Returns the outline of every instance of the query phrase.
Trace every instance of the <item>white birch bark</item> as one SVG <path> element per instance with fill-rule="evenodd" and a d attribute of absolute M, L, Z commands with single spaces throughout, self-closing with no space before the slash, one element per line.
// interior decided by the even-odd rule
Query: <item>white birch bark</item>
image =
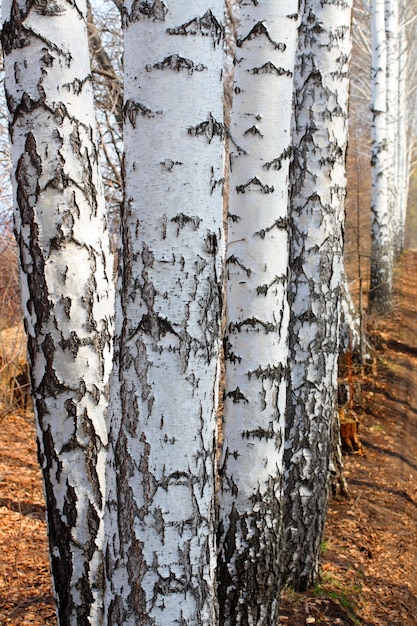
<path fill-rule="evenodd" d="M 60 624 L 99 624 L 103 616 L 103 519 L 107 438 L 108 381 L 112 359 L 112 327 L 113 311 L 112 262 L 109 251 L 102 185 L 98 172 L 95 127 L 86 26 L 85 2 L 4 0 L 2 8 L 3 29 L 2 38 L 6 72 L 6 91 L 10 117 L 16 233 L 20 251 L 22 302 L 26 328 L 38 438 L 38 452 L 44 478 L 52 569 Z"/>
<path fill-rule="evenodd" d="M 119 512 L 118 527 L 113 529 L 109 544 L 109 574 L 112 587 L 107 623 L 122 625 L 144 624 L 164 626 L 173 624 L 206 625 L 216 624 L 215 573 L 214 464 L 224 247 L 222 227 L 222 204 L 224 129 L 222 118 L 223 4 L 220 0 L 184 2 L 128 0 L 125 4 L 125 200 L 122 217 L 123 261 L 121 271 L 121 310 L 116 311 L 121 393 L 121 413 L 115 405 L 112 424 L 112 441 L 117 478 L 111 503 Z"/>
<path fill-rule="evenodd" d="M 398 96 L 399 87 L 398 42 L 398 0 L 385 0 L 385 24 L 387 59 L 386 84 L 387 105 L 386 110 L 386 124 L 387 190 L 388 213 L 390 220 L 390 232 L 392 240 L 393 260 L 401 253 L 402 227 L 402 219 L 400 208 L 398 182 L 398 169 L 399 163 L 397 158 L 398 124 L 399 103 Z"/>
<path fill-rule="evenodd" d="M 297 1 L 284 5 L 271 0 L 261 3 L 241 2 L 235 64 L 234 93 L 230 134 L 230 189 L 226 270 L 226 303 L 224 437 L 220 469 L 218 586 L 220 624 L 277 624 L 278 610 L 281 572 L 279 551 L 282 515 L 282 461 L 284 433 L 288 322 L 287 289 L 288 262 L 287 217 L 293 75 L 297 30 Z"/>
<path fill-rule="evenodd" d="M 341 298 L 339 344 L 339 349 L 341 354 L 351 351 L 362 353 L 361 346 L 361 326 L 360 317 L 352 299 L 347 278 L 344 270 L 340 286 L 341 292 Z"/>
<path fill-rule="evenodd" d="M 340 286 L 343 275 L 342 256 L 342 239 L 345 191 L 345 153 L 346 149 L 349 81 L 351 2 L 306 0 L 302 9 L 295 69 L 295 96 L 293 130 L 293 159 L 290 170 L 291 180 L 290 214 L 290 273 L 289 289 L 290 323 L 289 384 L 287 400 L 287 420 L 284 458 L 285 468 L 284 484 L 285 494 L 284 519 L 284 579 L 298 589 L 307 589 L 317 576 L 319 552 L 327 504 L 332 425 L 335 413 L 339 324 Z"/>
<path fill-rule="evenodd" d="M 372 113 L 371 146 L 372 191 L 371 210 L 371 247 L 369 299 L 368 306 L 370 313 L 383 313 L 391 308 L 392 294 L 393 247 L 391 232 L 391 221 L 388 202 L 387 145 L 387 55 L 385 24 L 385 0 L 371 0 L 371 33 L 372 55 L 371 80 L 371 109 Z"/>
<path fill-rule="evenodd" d="M 396 152 L 395 159 L 397 163 L 398 210 L 400 223 L 399 242 L 399 251 L 403 251 L 405 239 L 405 224 L 408 200 L 409 182 L 410 171 L 409 170 L 409 152 L 410 146 L 408 128 L 408 110 L 407 95 L 408 83 L 407 79 L 409 50 L 405 29 L 404 19 L 406 21 L 406 3 L 401 0 L 399 10 L 399 15 L 402 19 L 398 33 L 398 113 L 396 135 Z"/>

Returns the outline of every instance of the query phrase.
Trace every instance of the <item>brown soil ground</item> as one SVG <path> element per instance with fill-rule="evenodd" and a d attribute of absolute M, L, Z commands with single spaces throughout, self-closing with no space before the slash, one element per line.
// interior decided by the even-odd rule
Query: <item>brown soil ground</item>
<path fill-rule="evenodd" d="M 358 413 L 364 455 L 345 456 L 345 468 L 351 494 L 350 501 L 330 502 L 320 567 L 320 578 L 315 588 L 307 593 L 299 594 L 286 590 L 283 595 L 280 624 L 303 626 L 307 624 L 386 626 L 417 626 L 417 250 L 405 254 L 397 275 L 396 305 L 393 315 L 372 322 L 374 334 L 380 338 L 375 370 L 363 379 L 363 403 Z M 42 487 L 35 450 L 33 418 L 28 414 L 15 414 L 4 419 L 0 428 L 0 625 L 46 626 L 57 625 L 50 581 Z"/>
<path fill-rule="evenodd" d="M 350 491 L 350 501 L 331 501 L 328 512 L 320 568 L 320 578 L 315 588 L 306 594 L 284 593 L 280 623 L 290 626 L 301 626 L 307 624 L 329 624 L 375 626 L 417 626 L 417 251 L 409 251 L 404 256 L 396 274 L 396 290 L 394 311 L 389 317 L 372 320 L 372 335 L 377 346 L 374 371 L 362 380 L 363 397 L 362 406 L 357 408 L 363 454 L 344 457 L 345 471 Z"/>

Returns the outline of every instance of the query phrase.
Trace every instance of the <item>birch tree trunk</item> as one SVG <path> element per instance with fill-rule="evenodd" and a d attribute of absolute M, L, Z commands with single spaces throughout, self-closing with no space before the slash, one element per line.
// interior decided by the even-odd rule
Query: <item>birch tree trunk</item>
<path fill-rule="evenodd" d="M 104 558 L 102 549 L 107 437 L 108 382 L 112 359 L 112 325 L 113 313 L 112 260 L 109 252 L 102 186 L 98 172 L 95 127 L 87 38 L 85 3 L 4 0 L 2 10 L 3 23 L 2 40 L 6 72 L 6 88 L 12 148 L 16 235 L 20 251 L 22 302 L 26 329 L 38 439 L 38 454 L 43 473 L 47 507 L 49 542 L 59 621 L 62 625 L 102 623 Z"/>
<path fill-rule="evenodd" d="M 399 252 L 403 251 L 405 239 L 405 226 L 408 198 L 410 171 L 409 163 L 410 145 L 408 128 L 409 110 L 407 99 L 408 80 L 407 79 L 409 60 L 409 47 L 405 31 L 405 20 L 407 19 L 406 2 L 401 0 L 399 7 L 399 16 L 401 16 L 401 22 L 398 32 L 398 113 L 396 133 L 396 153 L 395 158 L 397 165 L 398 210 L 400 222 L 399 243 Z"/>
<path fill-rule="evenodd" d="M 327 504 L 332 424 L 335 417 L 340 297 L 340 285 L 343 275 L 342 259 L 345 186 L 345 156 L 347 136 L 351 6 L 351 2 L 305 0 L 301 15 L 295 73 L 295 96 L 293 130 L 293 157 L 290 170 L 291 182 L 290 213 L 290 273 L 289 292 L 290 322 L 289 383 L 287 401 L 287 420 L 284 459 L 285 470 L 284 483 L 285 496 L 284 517 L 284 579 L 297 589 L 304 590 L 315 580 L 318 568 L 318 558 Z"/>
<path fill-rule="evenodd" d="M 288 311 L 287 298 L 288 255 L 287 234 L 288 174 L 289 167 L 293 74 L 297 32 L 297 1 L 287 3 L 285 7 L 271 0 L 260 4 L 242 3 L 237 38 L 234 95 L 231 121 L 228 232 L 226 287 L 226 301 L 224 437 L 220 471 L 218 580 L 220 624 L 277 624 L 281 573 L 280 560 L 280 540 L 282 516 L 282 463 L 286 391 Z"/>
<path fill-rule="evenodd" d="M 398 45 L 398 0 L 385 0 L 385 26 L 387 55 L 386 90 L 387 97 L 386 118 L 386 129 L 387 145 L 386 149 L 387 165 L 387 191 L 388 213 L 390 220 L 390 231 L 392 240 L 393 260 L 398 257 L 402 249 L 402 220 L 398 184 L 398 169 L 399 165 L 397 154 L 399 102 L 398 97 L 399 84 Z"/>
<path fill-rule="evenodd" d="M 371 82 L 371 108 L 372 112 L 371 147 L 372 189 L 371 214 L 371 240 L 370 285 L 368 307 L 370 314 L 386 312 L 391 308 L 392 298 L 393 244 L 391 233 L 392 225 L 388 202 L 387 147 L 387 75 L 387 57 L 385 23 L 385 0 L 371 0 L 371 33 L 372 55 Z"/>
<path fill-rule="evenodd" d="M 164 626 L 173 624 L 216 625 L 214 472 L 218 374 L 224 252 L 222 205 L 224 130 L 222 119 L 223 2 L 196 0 L 188 3 L 134 0 L 125 2 L 125 200 L 122 217 L 121 309 L 116 311 L 121 409 L 115 403 L 111 429 L 117 480 L 109 506 L 119 511 L 117 527 L 113 528 L 109 544 L 109 574 L 112 590 L 106 623 L 122 625 L 144 624 Z"/>

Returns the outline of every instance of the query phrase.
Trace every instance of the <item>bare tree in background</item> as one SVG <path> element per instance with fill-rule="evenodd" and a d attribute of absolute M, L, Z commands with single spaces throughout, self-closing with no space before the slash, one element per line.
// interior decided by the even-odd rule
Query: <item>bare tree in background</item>
<path fill-rule="evenodd" d="M 392 307 L 393 276 L 394 262 L 404 247 L 405 208 L 407 201 L 413 143 L 411 139 L 414 135 L 415 109 L 415 94 L 407 92 L 411 76 L 410 69 L 414 70 L 415 62 L 410 67 L 410 46 L 413 41 L 414 15 L 410 18 L 403 1 L 400 12 L 398 0 L 372 0 L 370 7 L 372 54 L 371 84 L 372 136 L 372 193 L 371 214 L 372 218 L 369 302 L 369 313 L 374 314 L 387 313 Z"/>
<path fill-rule="evenodd" d="M 102 4 L 88 0 L 87 5 L 87 12 L 89 43 L 91 55 L 92 74 L 97 124 L 100 149 L 100 162 L 109 219 L 111 241 L 114 248 L 118 246 L 118 232 L 120 225 L 120 214 L 123 192 L 122 170 L 123 154 L 123 38 L 120 6 L 115 2 Z"/>

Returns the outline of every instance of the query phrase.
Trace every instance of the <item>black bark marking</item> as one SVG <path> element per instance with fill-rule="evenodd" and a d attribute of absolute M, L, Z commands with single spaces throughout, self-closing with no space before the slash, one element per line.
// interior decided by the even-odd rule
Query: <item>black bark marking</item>
<path fill-rule="evenodd" d="M 282 441 L 275 430 L 272 422 L 270 422 L 268 428 L 269 429 L 259 428 L 252 430 L 246 430 L 242 431 L 241 435 L 243 439 L 256 439 L 263 440 L 261 439 L 270 440 L 278 439 L 278 450 L 282 442 Z"/>
<path fill-rule="evenodd" d="M 238 386 L 235 390 L 227 392 L 225 395 L 225 398 L 232 398 L 233 402 L 233 404 L 237 404 L 241 402 L 241 401 L 246 404 L 250 403 L 246 397 L 241 391 L 239 387 Z"/>
<path fill-rule="evenodd" d="M 346 33 L 348 33 L 351 27 L 348 26 L 339 26 L 329 31 L 329 49 L 332 47 L 340 47 L 341 43 L 345 37 Z M 346 9 L 348 5 L 344 3 Z M 339 57 L 339 61 L 343 60 Z"/>
<path fill-rule="evenodd" d="M 76 95 L 80 95 L 81 94 L 85 84 L 91 83 L 92 79 L 91 74 L 90 74 L 83 79 L 75 78 L 72 82 L 63 84 L 63 88 L 64 87 L 70 92 Z"/>
<path fill-rule="evenodd" d="M 229 448 L 227 448 L 224 454 L 224 458 L 223 463 L 219 468 L 219 474 L 222 478 L 223 481 L 226 481 L 227 487 L 235 498 L 239 492 L 238 486 L 231 475 L 227 470 L 229 456 L 230 458 L 232 455 L 235 460 L 241 455 L 235 450 L 231 452 Z M 222 527 L 222 522 L 220 522 L 218 526 Z"/>
<path fill-rule="evenodd" d="M 216 234 L 212 232 L 208 232 L 206 237 L 205 240 L 205 248 L 207 253 L 213 256 L 216 256 L 218 249 L 218 239 Z"/>
<path fill-rule="evenodd" d="M 387 150 L 388 146 L 388 141 L 387 139 L 383 139 L 383 140 L 378 143 L 380 144 L 374 144 L 370 163 L 373 167 L 377 165 L 378 161 L 387 158 L 382 154 Z"/>
<path fill-rule="evenodd" d="M 33 0 L 32 6 L 37 14 L 48 16 L 54 16 L 61 15 L 67 11 L 65 5 L 60 4 L 55 0 Z"/>
<path fill-rule="evenodd" d="M 223 344 L 224 356 L 225 360 L 227 360 L 232 363 L 241 363 L 242 359 L 241 357 L 235 354 L 232 350 L 233 346 L 227 337 L 226 336 L 223 340 Z"/>
<path fill-rule="evenodd" d="M 230 155 L 229 159 L 230 165 L 231 170 L 232 170 L 233 160 L 234 159 L 240 156 L 244 155 L 248 154 L 247 153 L 244 149 L 239 146 L 232 136 L 229 130 L 230 129 L 225 129 L 225 135 L 229 141 L 230 144 L 235 148 L 235 152 L 230 151 Z"/>
<path fill-rule="evenodd" d="M 282 378 L 286 371 L 284 366 L 281 364 L 277 365 L 267 365 L 269 366 L 263 369 L 260 365 L 256 370 L 250 371 L 247 373 L 249 380 L 254 375 L 257 379 L 274 381 L 280 385 Z"/>
<path fill-rule="evenodd" d="M 256 290 L 257 294 L 257 295 L 261 295 L 266 296 L 268 293 L 270 288 L 274 286 L 275 285 L 279 285 L 279 284 L 283 285 L 287 282 L 287 278 L 286 274 L 281 276 L 276 276 L 274 280 L 270 283 L 257 286 Z"/>
<path fill-rule="evenodd" d="M 52 305 L 49 300 L 49 294 L 45 279 L 43 254 L 38 241 L 38 228 L 36 224 L 34 213 L 34 207 L 37 203 L 40 191 L 38 180 L 42 173 L 42 163 L 37 151 L 35 136 L 29 131 L 25 144 L 25 151 L 20 158 L 16 167 L 17 195 L 17 202 L 22 226 L 29 226 L 30 231 L 29 242 L 24 241 L 23 236 L 17 232 L 16 237 L 19 248 L 19 258 L 22 269 L 26 274 L 31 298 L 25 303 L 29 314 L 36 313 L 36 337 L 49 318 Z M 37 340 L 28 335 L 28 350 L 30 355 L 31 363 L 35 362 L 37 350 Z M 31 260 L 27 262 L 27 255 L 26 246 L 29 246 Z"/>
<path fill-rule="evenodd" d="M 289 70 L 285 70 L 284 68 L 280 67 L 276 67 L 273 63 L 269 61 L 260 67 L 256 67 L 246 70 L 250 73 L 255 75 L 260 74 L 274 74 L 278 76 L 284 76 L 291 77 L 293 76 L 293 72 Z"/>
<path fill-rule="evenodd" d="M 242 47 L 246 42 L 259 37 L 265 38 L 272 45 L 274 49 L 283 52 L 286 50 L 286 44 L 281 42 L 275 42 L 270 36 L 268 31 L 263 22 L 258 22 L 252 29 L 249 34 L 245 37 L 237 40 L 237 46 Z"/>
<path fill-rule="evenodd" d="M 67 320 L 71 318 L 70 312 L 71 314 L 71 298 L 62 296 L 61 298 L 61 302 L 64 313 Z"/>
<path fill-rule="evenodd" d="M 232 223 L 236 223 L 240 222 L 241 218 L 241 217 L 235 214 L 228 213 L 227 217 Z"/>
<path fill-rule="evenodd" d="M 282 169 L 283 161 L 290 159 L 293 153 L 292 146 L 288 146 L 278 157 L 269 162 L 266 162 L 263 166 L 268 172 L 271 168 L 278 171 Z"/>
<path fill-rule="evenodd" d="M 256 125 L 254 125 L 248 129 L 244 132 L 244 135 L 251 135 L 258 136 L 261 138 L 265 137 L 264 136 Z"/>
<path fill-rule="evenodd" d="M 254 191 L 256 192 L 259 191 L 264 194 L 274 193 L 274 186 L 270 186 L 261 182 L 259 178 L 255 177 L 243 185 L 236 186 L 237 193 L 244 193 Z"/>
<path fill-rule="evenodd" d="M 201 136 L 205 136 L 210 144 L 213 139 L 216 136 L 223 140 L 226 134 L 224 125 L 216 120 L 210 112 L 208 120 L 202 122 L 196 126 L 188 128 L 188 134 L 196 137 Z"/>
<path fill-rule="evenodd" d="M 66 493 L 65 500 L 63 508 L 63 513 L 66 518 L 68 527 L 72 528 L 76 526 L 77 520 L 77 497 L 76 492 L 73 486 L 69 485 L 67 481 L 66 489 L 67 487 Z"/>
<path fill-rule="evenodd" d="M 308 111 L 309 108 L 308 103 L 316 98 L 316 93 L 324 96 L 327 102 L 332 101 L 334 94 L 332 91 L 323 84 L 323 78 L 321 73 L 319 70 L 310 68 L 311 64 L 311 60 L 307 58 L 303 60 L 304 65 L 301 71 L 302 75 L 306 74 L 304 82 L 297 91 L 297 99 L 300 107 L 305 106 Z"/>
<path fill-rule="evenodd" d="M 213 258 L 212 272 L 207 277 L 206 288 L 203 295 L 198 301 L 200 312 L 200 325 L 203 330 L 203 338 L 201 341 L 201 350 L 205 355 L 207 363 L 211 363 L 213 359 L 217 359 L 218 347 L 218 335 L 221 323 L 222 305 L 222 282 L 218 280 L 217 276 L 216 259 L 214 253 Z"/>
<path fill-rule="evenodd" d="M 160 163 L 166 171 L 170 172 L 173 170 L 174 166 L 178 166 L 183 165 L 183 163 L 179 161 L 174 161 L 170 159 L 166 159 L 165 161 L 160 162 Z"/>
<path fill-rule="evenodd" d="M 151 446 L 147 441 L 145 433 L 141 433 L 140 437 L 140 441 L 143 445 L 143 452 L 140 461 L 139 469 L 143 478 L 143 501 L 144 503 L 139 513 L 139 518 L 143 521 L 148 512 L 158 488 L 158 483 L 152 473 L 150 467 L 150 462 L 149 462 L 151 451 Z"/>
<path fill-rule="evenodd" d="M 53 483 L 51 479 L 54 466 L 61 467 L 49 425 L 47 430 L 42 432 L 42 441 L 38 443 L 39 459 L 42 463 L 48 519 L 48 536 L 50 549 L 51 567 L 53 572 L 54 584 L 57 600 L 57 612 L 61 622 L 70 624 L 70 618 L 74 608 L 73 600 L 68 583 L 72 576 L 73 571 L 72 552 L 71 522 L 64 522 L 60 514 L 55 497 Z M 73 523 L 76 510 L 74 499 L 74 490 L 67 485 L 67 491 L 63 512 Z"/>
<path fill-rule="evenodd" d="M 226 534 L 221 523 L 218 529 L 219 554 L 218 559 L 218 576 L 219 622 L 220 626 L 228 624 L 241 624 L 245 626 L 252 624 L 265 624 L 265 626 L 272 626 L 277 623 L 279 603 L 276 590 L 280 588 L 280 554 L 281 546 L 280 535 L 282 502 L 277 495 L 277 477 L 273 476 L 269 479 L 265 493 L 256 492 L 252 497 L 252 510 L 250 514 L 244 513 L 240 514 L 235 504 L 232 504 Z M 241 542 L 242 537 L 249 540 Z"/>
<path fill-rule="evenodd" d="M 126 117 L 130 122 L 133 128 L 136 128 L 136 120 L 139 115 L 143 117 L 152 118 L 156 115 L 161 115 L 163 112 L 159 111 L 154 112 L 145 106 L 132 100 L 129 100 L 125 103 L 123 113 L 126 121 Z"/>
<path fill-rule="evenodd" d="M 131 529 L 135 527 L 136 519 L 142 519 L 143 513 L 138 509 L 136 497 L 130 484 L 131 477 L 135 472 L 132 460 L 126 453 L 128 446 L 128 439 L 126 433 L 131 433 L 131 423 L 132 415 L 128 413 L 129 407 L 124 407 L 118 436 L 115 448 L 115 461 L 119 469 L 117 477 L 117 505 L 119 534 L 122 540 L 120 545 L 120 556 L 127 564 L 128 576 L 130 593 L 128 599 L 128 605 L 135 607 L 138 623 L 146 623 L 146 595 L 142 587 L 142 582 L 144 573 L 143 560 L 143 545 L 131 534 Z M 120 620 L 113 623 L 124 624 L 127 620 L 123 612 L 123 602 L 116 597 L 113 602 L 111 612 L 115 615 L 119 615 Z M 142 469 L 145 469 L 147 460 L 146 441 L 145 446 L 145 452 L 142 458 L 145 465 Z M 126 389 L 121 388 L 121 395 L 122 399 L 126 397 Z M 126 537 L 131 538 L 131 542 L 122 541 Z"/>
<path fill-rule="evenodd" d="M 80 441 L 81 446 L 84 450 L 87 476 L 94 495 L 95 501 L 100 510 L 103 506 L 103 495 L 100 486 L 100 482 L 97 471 L 97 466 L 98 454 L 102 446 L 102 444 L 96 433 L 93 422 L 89 417 L 86 408 L 80 417 L 80 435 L 82 438 Z"/>
<path fill-rule="evenodd" d="M 67 66 L 69 66 L 71 61 L 71 57 L 70 53 L 66 52 L 55 44 L 42 36 L 38 33 L 24 26 L 24 22 L 32 8 L 39 13 L 44 9 L 36 5 L 42 4 L 42 0 L 30 0 L 26 4 L 26 10 L 22 10 L 17 1 L 13 0 L 10 17 L 10 20 L 4 22 L 1 37 L 3 51 L 6 56 L 10 54 L 13 49 L 21 49 L 29 45 L 31 38 L 45 43 L 45 49 L 53 50 L 66 60 Z M 59 6 L 55 0 L 43 0 L 45 7 L 49 1 L 49 7 L 55 6 L 55 12 Z M 58 12 L 48 14 L 57 16 Z M 75 10 L 79 13 L 78 9 L 75 5 Z M 65 12 L 65 7 L 62 12 Z"/>
<path fill-rule="evenodd" d="M 145 334 L 151 336 L 155 340 L 159 341 L 160 339 L 168 334 L 172 334 L 179 338 L 180 336 L 175 330 L 169 321 L 165 318 L 159 316 L 153 313 L 144 314 L 136 330 L 132 333 L 131 337 L 135 336 L 139 330 Z"/>
<path fill-rule="evenodd" d="M 96 434 L 93 424 L 85 409 L 81 415 L 78 415 L 77 404 L 71 399 L 67 399 L 64 404 L 67 414 L 67 418 L 73 422 L 73 433 L 70 439 L 61 447 L 60 454 L 71 452 L 77 449 L 82 450 L 85 461 L 85 469 L 88 481 L 92 489 L 97 506 L 101 509 L 103 505 L 103 495 L 101 491 L 99 478 L 97 472 L 97 463 L 98 453 L 102 445 L 100 440 Z M 92 555 L 88 550 L 85 553 L 90 561 Z M 76 517 L 71 525 L 76 527 Z M 94 542 L 96 535 L 91 539 Z"/>
<path fill-rule="evenodd" d="M 161 0 L 134 0 L 130 14 L 128 14 L 127 9 L 123 8 L 124 23 L 131 22 L 135 22 L 147 19 L 154 21 L 165 21 L 165 17 L 168 12 L 166 4 Z"/>
<path fill-rule="evenodd" d="M 267 333 L 277 331 L 277 325 L 273 323 L 264 321 L 254 317 L 234 323 L 232 321 L 229 325 L 229 333 L 232 334 L 235 332 L 241 332 L 245 327 L 247 332 L 250 328 L 257 332 L 259 332 L 262 330 Z"/>
<path fill-rule="evenodd" d="M 215 179 L 214 173 L 214 169 L 215 168 L 211 167 L 210 182 L 210 191 L 212 195 L 217 187 L 221 187 L 221 189 L 223 189 L 223 185 L 225 180 L 225 178 L 223 177 L 219 179 Z"/>
<path fill-rule="evenodd" d="M 36 204 L 40 193 L 39 180 L 42 173 L 42 162 L 37 150 L 36 140 L 32 132 L 29 132 L 26 139 L 24 152 L 19 159 L 16 170 L 17 192 L 17 200 L 21 219 L 23 225 L 31 225 L 33 221 L 33 217 L 34 213 L 33 208 Z"/>
<path fill-rule="evenodd" d="M 328 166 L 331 171 L 335 164 L 339 162 L 339 163 L 343 163 L 344 156 L 344 152 L 343 148 L 335 143 L 329 142 L 327 154 L 323 157 L 319 159 L 319 165 L 323 168 Z"/>
<path fill-rule="evenodd" d="M 239 517 L 235 504 L 233 502 L 229 518 L 229 528 L 223 540 L 224 529 L 222 523 L 219 524 L 218 536 L 223 539 L 222 542 L 222 548 L 226 562 L 230 562 L 234 555 L 236 550 L 236 543 L 237 525 Z M 227 567 L 224 572 L 224 577 L 221 578 L 223 585 L 219 587 L 219 596 L 222 596 L 225 592 L 227 587 L 233 582 L 229 571 Z"/>
<path fill-rule="evenodd" d="M 333 79 L 333 80 L 337 80 L 342 81 L 346 79 L 349 79 L 350 75 L 350 74 L 348 71 L 338 70 L 335 71 L 330 73 L 330 74 Z"/>
<path fill-rule="evenodd" d="M 239 258 L 234 255 L 230 255 L 226 260 L 226 266 L 230 264 L 235 265 L 241 268 L 246 274 L 248 278 L 251 276 L 252 271 L 251 269 L 246 267 Z"/>
<path fill-rule="evenodd" d="M 194 71 L 200 72 L 208 69 L 204 64 L 195 64 L 192 60 L 182 57 L 177 54 L 172 54 L 164 59 L 164 60 L 153 65 L 146 65 L 145 68 L 147 72 L 151 72 L 152 69 L 163 70 L 168 69 L 176 72 L 187 71 L 189 75 L 192 75 Z"/>
<path fill-rule="evenodd" d="M 1 34 L 1 41 L 4 54 L 9 55 L 13 49 L 20 49 L 30 45 L 31 32 L 22 25 L 30 9 L 30 4 L 25 12 L 20 8 L 17 1 L 13 0 L 11 10 L 10 20 L 4 22 Z"/>
<path fill-rule="evenodd" d="M 183 213 L 179 213 L 179 214 L 172 218 L 171 217 L 171 222 L 177 224 L 177 238 L 179 235 L 181 230 L 185 228 L 188 224 L 196 232 L 199 228 L 200 224 L 203 219 L 198 216 L 188 216 Z"/>
<path fill-rule="evenodd" d="M 214 16 L 211 10 L 209 10 L 201 17 L 197 17 L 176 28 L 168 28 L 166 32 L 170 35 L 179 35 L 183 36 L 192 35 L 192 36 L 199 35 L 212 37 L 214 45 L 219 45 L 223 38 L 224 34 L 224 29 L 222 25 Z"/>
<path fill-rule="evenodd" d="M 66 244 L 71 241 L 74 241 L 73 236 L 73 230 L 75 222 L 75 219 L 72 212 L 69 210 L 63 213 L 59 224 L 57 224 L 57 235 L 51 239 L 50 246 L 50 250 L 59 250 L 65 247 L 65 243 Z M 55 187 L 54 181 L 48 181 L 48 183 L 44 189 L 48 187 Z M 68 181 L 65 185 L 65 188 L 68 184 Z"/>
<path fill-rule="evenodd" d="M 45 52 L 43 56 L 40 61 L 41 67 L 46 69 L 47 68 L 53 68 L 54 58 L 46 48 L 45 47 Z"/>
<path fill-rule="evenodd" d="M 6 97 L 9 111 L 12 115 L 12 120 L 10 124 L 11 131 L 10 134 L 13 138 L 13 132 L 16 121 L 21 117 L 28 113 L 30 114 L 37 109 L 43 106 L 44 110 L 49 113 L 54 114 L 50 107 L 49 107 L 44 104 L 45 100 L 45 94 L 41 85 L 38 85 L 41 96 L 39 100 L 32 99 L 27 93 L 23 94 L 20 100 L 13 100 L 6 91 Z M 16 82 L 18 84 L 17 79 Z"/>
<path fill-rule="evenodd" d="M 265 229 L 261 229 L 260 231 L 255 232 L 254 235 L 263 239 L 265 238 L 266 234 L 275 229 L 282 230 L 287 230 L 288 226 L 288 221 L 286 217 L 281 217 L 283 218 L 278 218 L 271 226 Z"/>
<path fill-rule="evenodd" d="M 92 384 L 90 391 L 90 394 L 96 406 L 100 403 L 101 396 L 101 392 L 97 385 Z M 105 392 L 104 396 L 107 397 L 107 395 Z"/>

